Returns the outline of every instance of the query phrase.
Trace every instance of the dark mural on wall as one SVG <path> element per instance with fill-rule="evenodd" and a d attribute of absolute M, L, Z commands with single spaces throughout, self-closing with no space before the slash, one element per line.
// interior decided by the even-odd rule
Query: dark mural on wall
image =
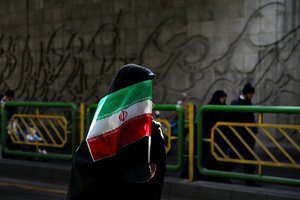
<path fill-rule="evenodd" d="M 115 22 L 111 24 L 101 24 L 95 32 L 88 38 L 77 32 L 70 25 L 66 24 L 59 27 L 45 40 L 36 41 L 30 34 L 15 36 L 3 33 L 0 36 L 0 91 L 4 91 L 8 88 L 14 89 L 17 94 L 17 99 L 29 101 L 62 101 L 95 103 L 105 94 L 112 78 L 119 67 L 127 63 L 136 63 L 150 67 L 157 75 L 154 92 L 156 101 L 160 103 L 175 103 L 181 92 L 188 92 L 191 100 L 197 104 L 206 103 L 214 90 L 221 88 L 226 90 L 233 99 L 237 95 L 240 88 L 246 81 L 251 81 L 257 89 L 259 96 L 256 100 L 255 104 L 276 105 L 299 105 L 300 99 L 300 78 L 296 74 L 300 72 L 297 58 L 300 39 L 300 26 L 296 25 L 283 33 L 280 37 L 275 37 L 268 40 L 262 40 L 263 36 L 251 34 L 251 29 L 263 21 L 265 11 L 276 9 L 283 13 L 286 9 L 284 4 L 278 3 L 268 3 L 259 8 L 248 18 L 239 34 L 230 42 L 225 51 L 217 55 L 212 52 L 211 39 L 199 34 L 188 37 L 186 31 L 187 21 L 178 15 L 161 20 L 148 36 L 143 45 L 139 46 L 129 55 L 119 51 L 125 44 L 121 36 L 123 15 L 121 10 Z M 251 49 L 250 53 L 241 51 L 241 49 Z"/>

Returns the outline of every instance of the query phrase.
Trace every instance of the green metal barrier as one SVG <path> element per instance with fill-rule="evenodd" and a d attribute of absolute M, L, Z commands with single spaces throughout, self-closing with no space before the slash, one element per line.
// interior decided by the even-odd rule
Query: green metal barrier
<path fill-rule="evenodd" d="M 202 164 L 202 153 L 203 155 L 202 144 L 201 146 L 203 140 L 202 136 L 203 124 L 203 120 L 204 112 L 216 111 L 221 112 L 249 112 L 262 114 L 263 113 L 289 114 L 300 114 L 300 107 L 283 107 L 261 106 L 223 106 L 211 105 L 207 105 L 200 108 L 198 112 L 198 131 L 197 154 L 197 169 L 203 174 L 208 176 L 212 176 L 226 178 L 232 178 L 237 179 L 254 181 L 281 184 L 297 186 L 300 186 L 300 180 L 289 178 L 278 177 L 261 175 L 250 174 L 246 174 L 234 172 L 221 171 L 217 170 L 205 169 Z M 257 125 L 259 127 L 265 128 L 266 125 L 262 124 L 260 119 Z M 269 163 L 258 161 L 257 163 L 263 164 L 270 165 Z M 247 163 L 246 161 L 242 163 Z M 221 123 L 224 125 L 225 123 Z"/>
<path fill-rule="evenodd" d="M 183 168 L 184 158 L 184 137 L 183 130 L 184 116 L 184 112 L 181 106 L 177 105 L 156 104 L 155 104 L 153 110 L 159 110 L 176 111 L 178 116 L 178 131 L 179 129 L 178 136 L 178 146 L 177 159 L 177 163 L 174 165 L 167 164 L 166 169 L 169 171 L 178 171 L 182 169 Z"/>
<path fill-rule="evenodd" d="M 28 157 L 49 158 L 67 160 L 73 159 L 72 158 L 73 154 L 75 150 L 77 143 L 78 136 L 77 135 L 77 120 L 78 108 L 75 104 L 71 103 L 62 103 L 48 102 L 50 103 L 42 102 L 9 102 L 5 104 L 5 107 L 1 110 L 2 116 L 3 117 L 1 121 L 2 129 L 1 128 L 2 136 L 2 146 L 3 152 L 9 155 L 12 155 L 24 157 Z M 43 154 L 32 152 L 26 152 L 19 150 L 11 150 L 7 148 L 7 126 L 8 128 L 7 111 L 8 107 L 12 107 L 10 106 L 23 107 L 31 107 L 35 108 L 39 107 L 56 108 L 64 108 L 71 109 L 72 124 L 71 125 L 72 132 L 71 137 L 71 153 L 69 154 L 65 154 L 53 153 Z"/>
<path fill-rule="evenodd" d="M 153 110 L 159 110 L 176 111 L 178 116 L 178 127 L 179 131 L 178 136 L 178 147 L 177 162 L 175 165 L 171 165 L 167 164 L 166 169 L 169 171 L 178 171 L 182 169 L 184 160 L 184 150 L 183 152 L 184 147 L 183 128 L 184 116 L 182 107 L 177 105 L 169 105 L 159 104 L 155 104 Z M 87 128 L 90 126 L 92 119 L 94 113 L 97 107 L 97 104 L 92 104 L 88 106 L 87 111 L 86 122 L 87 122 L 86 126 Z"/>

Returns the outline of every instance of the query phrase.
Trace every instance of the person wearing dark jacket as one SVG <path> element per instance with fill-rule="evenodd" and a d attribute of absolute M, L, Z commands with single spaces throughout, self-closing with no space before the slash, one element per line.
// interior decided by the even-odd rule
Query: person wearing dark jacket
<path fill-rule="evenodd" d="M 14 100 L 15 94 L 14 90 L 8 90 L 4 93 L 6 94 L 1 98 L 1 103 L 3 107 L 4 105 L 4 104 L 8 102 L 12 102 Z M 12 117 L 12 116 L 18 112 L 17 109 L 17 107 L 11 106 L 9 108 L 8 106 L 7 113 L 7 120 L 9 121 Z"/>
<path fill-rule="evenodd" d="M 250 106 L 252 106 L 252 101 L 251 101 L 254 96 L 255 92 L 255 88 L 249 83 L 246 83 L 243 88 L 241 95 L 238 98 L 231 101 L 231 105 Z M 231 117 L 231 121 L 235 122 L 248 123 L 255 123 L 255 118 L 254 113 L 248 112 L 233 112 Z M 235 139 L 233 143 L 235 147 L 244 159 L 249 160 L 255 160 L 254 156 L 252 154 L 238 138 L 235 138 Z M 243 140 L 244 140 L 253 151 L 253 148 L 254 150 L 255 140 L 252 136 L 245 128 L 241 126 L 242 127 L 234 127 Z M 252 174 L 255 172 L 255 165 L 245 164 L 243 165 L 244 171 L 245 173 Z M 250 129 L 255 135 L 258 132 L 256 127 L 250 127 Z M 247 181 L 246 184 L 250 186 L 256 186 L 256 184 L 255 183 L 251 181 Z M 233 151 L 232 152 L 232 156 L 230 157 L 237 157 Z"/>
<path fill-rule="evenodd" d="M 7 109 L 7 120 L 9 125 L 13 130 L 17 123 L 14 119 L 14 121 L 11 121 L 12 118 L 15 113 L 16 115 L 18 111 L 17 107 L 13 106 L 9 106 Z M 13 102 L 15 97 L 15 93 L 14 90 L 7 89 L 3 97 L 1 99 L 1 107 L 3 108 L 7 102 Z M 11 133 L 12 134 L 9 130 L 7 133 L 7 148 L 10 150 L 16 150 L 20 149 L 20 146 L 18 144 L 14 143 L 11 137 Z M 7 155 L 7 154 L 3 152 L 2 155 L 2 156 L 6 158 L 6 157 L 15 158 L 15 156 L 13 155 Z"/>
<path fill-rule="evenodd" d="M 231 170 L 232 166 L 228 163 L 217 161 L 215 157 L 211 154 L 211 142 L 203 142 L 203 149 L 202 153 L 203 157 L 203 164 L 204 168 L 208 169 L 226 171 Z M 211 130 L 217 122 L 225 122 L 229 120 L 226 112 L 210 111 L 204 113 L 203 122 L 203 139 L 211 139 Z M 213 94 L 208 104 L 209 105 L 221 105 L 226 106 L 226 102 L 227 94 L 222 90 L 216 90 Z M 217 132 L 214 135 L 214 141 L 222 150 L 226 155 L 229 147 L 221 136 Z M 212 181 L 231 183 L 229 179 L 214 177 L 200 176 L 200 180 L 201 179 Z M 227 131 L 226 127 L 219 127 L 219 128 L 225 136 Z M 217 150 L 213 152 L 218 152 Z"/>
<path fill-rule="evenodd" d="M 135 137 L 140 129 L 136 130 L 142 126 L 136 122 L 133 129 L 128 128 L 129 121 L 124 122 L 126 118 L 131 115 L 129 108 L 121 110 L 113 111 L 114 113 L 119 111 L 120 113 L 117 118 L 125 123 L 116 129 L 118 133 L 112 142 L 103 142 L 102 145 L 92 145 L 99 138 L 105 140 L 105 136 L 108 138 L 115 133 L 112 131 L 96 137 L 90 138 L 93 134 L 93 128 L 98 126 L 93 119 L 89 132 L 76 151 L 73 160 L 71 174 L 71 179 L 69 184 L 67 200 L 98 199 L 139 199 L 160 200 L 162 191 L 166 164 L 166 158 L 165 143 L 159 123 L 153 120 L 152 115 L 147 115 L 150 119 L 149 123 L 142 125 L 143 128 L 151 130 L 148 138 L 146 133 L 144 137 L 139 137 L 138 139 L 132 140 L 128 143 L 128 137 Z M 99 116 L 95 116 L 98 120 L 101 113 L 105 108 L 105 103 L 119 104 L 125 100 L 131 98 L 126 94 L 132 92 L 131 88 L 137 85 L 146 83 L 151 79 L 151 90 L 152 88 L 152 81 L 156 75 L 151 70 L 145 67 L 134 64 L 127 64 L 119 70 L 108 92 L 107 98 L 103 98 L 99 103 L 96 113 L 99 107 Z M 109 100 L 109 97 L 122 93 L 124 94 L 121 98 Z M 112 121 L 104 125 L 104 129 L 116 123 L 122 122 Z M 144 108 L 152 112 L 152 101 L 148 101 L 151 102 Z M 114 153 L 106 154 L 108 149 L 115 149 Z M 102 100 L 106 101 L 100 109 Z M 135 95 L 140 95 L 143 89 Z M 132 119 L 139 119 L 139 116 Z M 126 145 L 121 145 L 126 141 Z M 137 109 L 135 112 L 141 111 Z M 114 148 L 119 146 L 120 144 L 120 148 Z"/>

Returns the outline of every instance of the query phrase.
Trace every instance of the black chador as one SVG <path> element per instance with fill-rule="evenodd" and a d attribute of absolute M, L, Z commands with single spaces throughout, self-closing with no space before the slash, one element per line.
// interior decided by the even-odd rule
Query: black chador
<path fill-rule="evenodd" d="M 87 137 L 81 143 L 75 153 L 72 164 L 71 178 L 68 191 L 67 200 L 112 199 L 150 199 L 148 200 L 160 199 L 163 185 L 166 163 L 166 159 L 165 142 L 161 131 L 160 124 L 150 118 L 150 137 L 147 136 L 122 147 L 113 155 L 97 160 L 91 155 L 91 149 L 88 142 Z M 108 95 L 115 93 L 123 89 L 148 80 L 153 80 L 155 76 L 150 69 L 134 64 L 127 64 L 119 70 L 109 90 Z M 105 144 L 109 146 L 113 145 L 117 146 L 119 144 Z M 134 129 L 131 134 L 135 134 Z"/>

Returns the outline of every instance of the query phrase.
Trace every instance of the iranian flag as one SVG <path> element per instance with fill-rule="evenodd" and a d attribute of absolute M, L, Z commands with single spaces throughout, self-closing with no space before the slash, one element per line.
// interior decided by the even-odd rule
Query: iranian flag
<path fill-rule="evenodd" d="M 87 144 L 91 155 L 94 161 L 96 161 L 115 155 L 119 149 L 140 139 L 146 136 L 151 136 L 152 114 L 152 80 L 147 80 L 122 89 L 108 95 L 101 99 L 97 108 L 86 139 Z"/>

